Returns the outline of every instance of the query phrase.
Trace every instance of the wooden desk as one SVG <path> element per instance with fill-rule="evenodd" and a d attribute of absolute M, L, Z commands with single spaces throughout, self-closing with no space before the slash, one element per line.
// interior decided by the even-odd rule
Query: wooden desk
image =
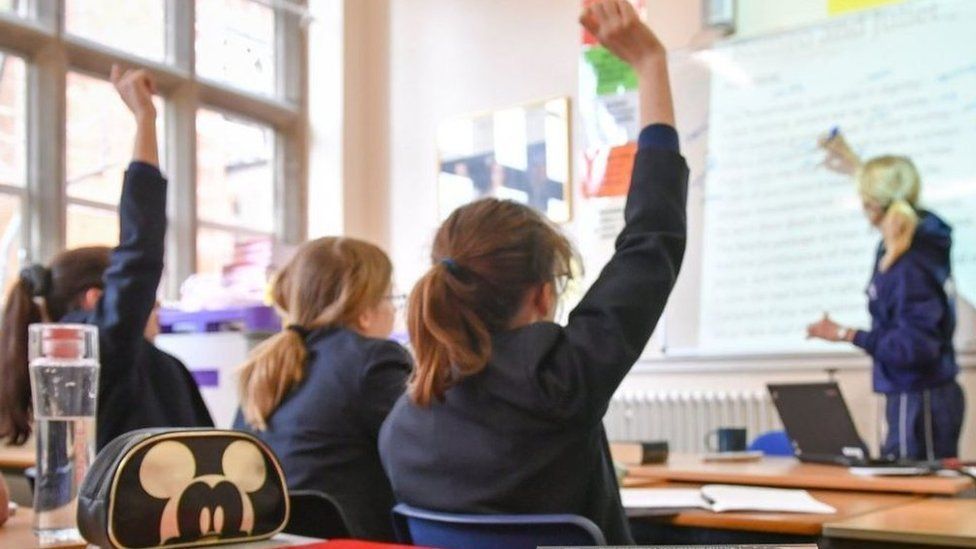
<path fill-rule="evenodd" d="M 35 464 L 36 449 L 33 443 L 29 443 L 19 447 L 15 446 L 0 445 L 0 469 L 18 473 Z"/>
<path fill-rule="evenodd" d="M 906 543 L 966 547 L 976 547 L 976 500 L 962 499 L 929 498 L 917 502 L 827 523 L 823 533 L 826 537 L 893 543 Z"/>
<path fill-rule="evenodd" d="M 810 490 L 811 496 L 837 509 L 836 514 L 810 514 L 754 512 L 728 512 L 718 513 L 702 510 L 689 510 L 670 515 L 641 517 L 639 513 L 628 509 L 628 514 L 634 518 L 666 523 L 672 526 L 796 535 L 797 536 L 820 536 L 826 523 L 839 521 L 887 509 L 899 507 L 924 500 L 923 496 L 904 494 L 865 493 L 846 491 L 824 490 Z M 668 483 L 650 486 L 652 487 L 685 488 L 697 488 L 699 484 Z"/>
<path fill-rule="evenodd" d="M 703 462 L 699 455 L 672 455 L 667 464 L 632 467 L 628 469 L 628 476 L 669 481 L 673 482 L 738 484 L 776 487 L 799 488 L 823 490 L 846 490 L 864 492 L 889 492 L 915 494 L 952 496 L 960 494 L 973 486 L 970 480 L 964 477 L 862 477 L 851 474 L 846 468 L 837 466 L 802 463 L 793 458 L 767 457 L 755 462 L 733 463 Z"/>
<path fill-rule="evenodd" d="M 0 547 L 7 548 L 27 549 L 38 547 L 38 541 L 32 530 L 33 513 L 31 509 L 21 507 L 17 511 L 3 526 L 0 526 Z M 85 543 L 58 546 L 58 549 L 84 549 L 86 545 Z"/>

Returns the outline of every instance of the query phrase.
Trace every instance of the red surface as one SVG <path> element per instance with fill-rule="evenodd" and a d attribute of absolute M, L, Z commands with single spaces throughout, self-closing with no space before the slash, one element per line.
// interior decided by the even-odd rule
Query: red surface
<path fill-rule="evenodd" d="M 337 539 L 328 541 L 298 546 L 293 546 L 293 549 L 379 549 L 416 548 L 420 546 L 391 544 L 348 539 Z"/>

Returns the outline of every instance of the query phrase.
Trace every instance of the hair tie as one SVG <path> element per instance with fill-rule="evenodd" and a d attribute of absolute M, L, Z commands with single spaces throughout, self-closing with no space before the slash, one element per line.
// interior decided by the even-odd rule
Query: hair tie
<path fill-rule="evenodd" d="M 453 258 L 448 257 L 440 260 L 440 261 L 451 274 L 456 275 L 460 274 L 462 269 Z"/>
<path fill-rule="evenodd" d="M 291 331 L 299 335 L 303 339 L 307 338 L 312 331 L 302 326 L 295 324 L 291 324 L 286 326 L 286 330 Z"/>
<path fill-rule="evenodd" d="M 20 271 L 20 280 L 30 287 L 30 293 L 32 297 L 43 297 L 47 295 L 50 289 L 52 281 L 52 272 L 41 264 L 31 264 Z"/>

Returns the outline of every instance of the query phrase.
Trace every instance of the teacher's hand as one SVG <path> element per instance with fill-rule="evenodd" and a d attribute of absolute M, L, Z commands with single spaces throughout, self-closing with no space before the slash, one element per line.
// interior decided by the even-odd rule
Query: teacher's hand
<path fill-rule="evenodd" d="M 848 330 L 842 330 L 840 325 L 835 322 L 830 318 L 828 313 L 824 313 L 822 319 L 817 322 L 807 326 L 807 339 L 820 339 L 835 342 L 847 340 L 842 333 Z"/>
<path fill-rule="evenodd" d="M 838 131 L 832 131 L 831 133 L 823 136 L 818 139 L 818 146 L 826 152 L 826 156 L 822 164 L 829 169 L 838 173 L 851 176 L 855 175 L 861 164 L 860 159 L 847 142 L 842 134 Z"/>

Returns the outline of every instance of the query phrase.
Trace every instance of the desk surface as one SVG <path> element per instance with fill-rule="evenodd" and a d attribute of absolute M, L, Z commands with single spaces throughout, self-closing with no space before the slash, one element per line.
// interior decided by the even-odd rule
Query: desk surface
<path fill-rule="evenodd" d="M 21 507 L 8 520 L 3 526 L 0 526 L 0 547 L 8 548 L 25 548 L 25 549 L 38 547 L 38 541 L 32 530 L 33 513 L 31 509 Z M 75 544 L 58 546 L 59 548 L 84 549 L 86 544 Z"/>
<path fill-rule="evenodd" d="M 30 443 L 21 446 L 9 446 L 0 444 L 0 469 L 13 469 L 22 470 L 35 465 L 35 460 L 36 450 L 34 444 Z"/>
<path fill-rule="evenodd" d="M 748 512 L 730 512 L 718 513 L 702 510 L 688 510 L 672 515 L 646 517 L 647 520 L 662 521 L 675 526 L 812 536 L 821 535 L 825 524 L 843 520 L 891 508 L 895 508 L 924 500 L 922 495 L 871 493 L 830 490 L 810 490 L 810 495 L 838 510 L 836 514 L 815 514 Z M 663 484 L 657 483 L 648 487 L 689 488 L 698 487 L 700 484 L 670 483 Z M 641 486 L 636 479 L 625 484 L 633 487 Z M 639 515 L 634 517 L 640 519 Z"/>
<path fill-rule="evenodd" d="M 846 468 L 837 466 L 802 463 L 793 458 L 766 457 L 758 461 L 737 463 L 703 462 L 700 455 L 686 455 L 679 454 L 671 456 L 667 464 L 630 467 L 628 471 L 629 476 L 678 482 L 738 484 L 828 490 L 847 490 L 863 492 L 889 492 L 932 495 L 957 495 L 972 487 L 971 481 L 964 477 L 862 477 L 851 474 Z"/>
<path fill-rule="evenodd" d="M 961 499 L 929 498 L 910 504 L 878 511 L 843 520 L 829 522 L 825 525 L 824 534 L 830 537 L 875 541 L 976 547 L 976 500 Z"/>

